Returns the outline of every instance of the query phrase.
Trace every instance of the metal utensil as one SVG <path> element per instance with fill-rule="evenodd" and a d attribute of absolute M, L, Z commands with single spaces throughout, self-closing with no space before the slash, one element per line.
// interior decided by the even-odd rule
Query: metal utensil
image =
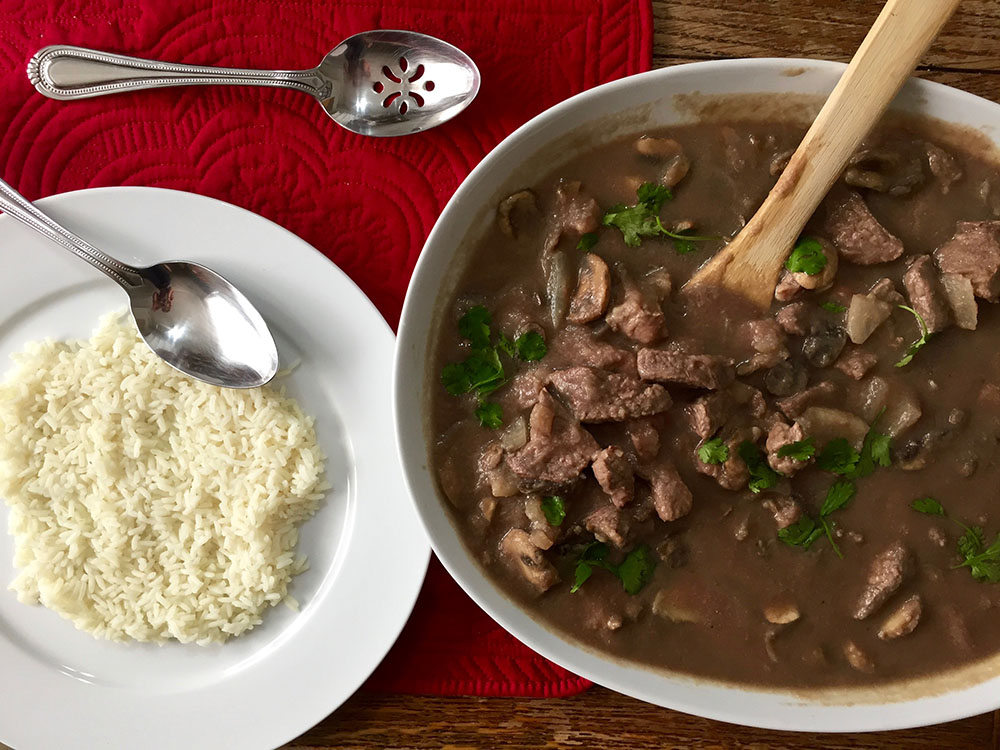
<path fill-rule="evenodd" d="M 89 263 L 119 284 L 128 293 L 132 314 L 140 334 L 151 350 L 173 367 L 199 380 L 215 385 L 234 388 L 248 388 L 262 385 L 273 379 L 278 367 L 277 351 L 272 337 L 262 317 L 247 299 L 231 284 L 218 274 L 200 265 L 181 261 L 166 262 L 145 268 L 136 268 L 115 260 L 54 221 L 5 182 L 0 179 L 0 209 Z"/>
<path fill-rule="evenodd" d="M 221 84 L 288 88 L 313 95 L 336 122 L 354 133 L 375 136 L 395 136 L 415 133 L 441 124 L 463 111 L 479 92 L 480 74 L 473 60 L 459 49 L 435 37 L 408 31 L 382 30 L 355 34 L 339 44 L 314 69 L 299 71 L 273 71 L 191 66 L 147 60 L 63 45 L 44 47 L 30 60 L 26 73 L 38 91 L 53 99 L 71 100 L 133 90 L 174 86 Z"/>

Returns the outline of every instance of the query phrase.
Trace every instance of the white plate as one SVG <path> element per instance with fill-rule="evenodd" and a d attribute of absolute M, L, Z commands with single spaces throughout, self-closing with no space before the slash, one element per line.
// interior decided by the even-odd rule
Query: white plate
<path fill-rule="evenodd" d="M 0 741 L 22 750 L 37 748 L 272 748 L 290 740 L 332 712 L 361 685 L 385 655 L 409 617 L 429 560 L 428 542 L 409 501 L 393 447 L 389 393 L 394 340 L 390 329 L 363 293 L 340 270 L 302 240 L 261 217 L 225 203 L 192 194 L 160 189 L 124 187 L 79 191 L 39 201 L 53 217 L 126 262 L 143 265 L 162 260 L 187 259 L 204 263 L 230 279 L 257 305 L 274 334 L 283 366 L 301 362 L 286 381 L 287 389 L 316 420 L 319 441 L 328 458 L 327 475 L 333 486 L 315 517 L 302 526 L 299 550 L 307 555 L 311 568 L 293 581 L 290 589 L 302 608 L 296 613 L 281 605 L 267 612 L 263 624 L 244 636 L 218 646 L 126 644 L 98 641 L 49 610 L 19 604 L 6 587 L 13 578 L 13 541 L 6 533 L 7 509 L 0 503 Z M 81 261 L 7 217 L 0 219 L 0 369 L 7 370 L 9 355 L 34 338 L 88 337 L 102 314 L 125 307 L 126 297 L 116 286 Z"/>

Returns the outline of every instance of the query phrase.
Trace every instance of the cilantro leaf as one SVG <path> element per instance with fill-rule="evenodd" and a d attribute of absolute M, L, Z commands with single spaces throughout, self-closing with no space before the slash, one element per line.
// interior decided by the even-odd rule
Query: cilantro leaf
<path fill-rule="evenodd" d="M 695 242 L 711 240 L 720 238 L 705 236 L 697 236 L 688 232 L 672 232 L 664 227 L 659 217 L 659 213 L 664 203 L 674 197 L 668 188 L 651 182 L 641 184 L 637 191 L 638 202 L 633 206 L 627 207 L 621 204 L 611 207 L 605 214 L 602 220 L 603 225 L 617 227 L 622 233 L 625 244 L 630 247 L 640 246 L 642 238 L 664 236 L 673 239 L 675 250 L 679 254 L 686 254 L 695 251 Z"/>
<path fill-rule="evenodd" d="M 566 515 L 564 498 L 560 496 L 548 496 L 543 498 L 541 502 L 542 510 L 549 524 L 553 526 L 560 526 L 565 519 Z"/>
<path fill-rule="evenodd" d="M 853 482 L 841 480 L 834 483 L 829 489 L 820 511 L 820 516 L 824 518 L 834 512 L 844 507 L 852 500 L 856 493 L 856 487 Z"/>
<path fill-rule="evenodd" d="M 470 390 L 476 390 L 482 397 L 491 393 L 507 382 L 503 366 L 495 349 L 490 348 L 473 351 L 462 363 L 465 369 L 465 373 L 470 385 Z"/>
<path fill-rule="evenodd" d="M 487 401 L 481 401 L 473 412 L 479 420 L 482 426 L 491 429 L 498 429 L 503 423 L 502 407 L 499 403 Z"/>
<path fill-rule="evenodd" d="M 909 506 L 916 511 L 927 515 L 946 516 L 946 512 L 940 502 L 932 497 L 929 496 L 916 499 Z"/>
<path fill-rule="evenodd" d="M 968 567 L 975 580 L 996 583 L 1000 582 L 1000 533 L 990 546 L 984 548 L 985 540 L 981 527 L 971 527 L 959 541 L 959 550 L 965 558 L 964 562 L 958 567 Z"/>
<path fill-rule="evenodd" d="M 819 241 L 813 238 L 802 238 L 792 251 L 785 264 L 786 269 L 793 273 L 803 272 L 809 275 L 819 275 L 827 265 L 827 258 Z"/>
<path fill-rule="evenodd" d="M 544 357 L 547 352 L 547 346 L 543 337 L 537 331 L 531 330 L 524 333 L 520 336 L 514 342 L 518 356 L 525 361 L 536 361 Z"/>
<path fill-rule="evenodd" d="M 848 475 L 854 470 L 860 458 L 860 454 L 852 447 L 846 438 L 837 438 L 828 442 L 817 458 L 817 466 L 822 470 L 837 474 Z"/>
<path fill-rule="evenodd" d="M 515 343 L 509 337 L 502 333 L 498 337 L 497 349 L 503 352 L 509 357 L 514 358 L 516 355 Z"/>
<path fill-rule="evenodd" d="M 814 455 L 815 451 L 815 446 L 812 437 L 807 437 L 802 440 L 787 444 L 779 448 L 778 453 L 778 457 L 790 457 L 798 461 L 806 461 Z"/>
<path fill-rule="evenodd" d="M 597 232 L 590 232 L 582 234 L 577 244 L 576 249 L 586 252 L 590 251 L 597 243 L 599 236 Z"/>
<path fill-rule="evenodd" d="M 927 343 L 931 335 L 923 318 L 917 311 L 910 307 L 903 305 L 898 305 L 899 308 L 909 312 L 916 318 L 920 328 L 921 336 L 909 346 L 905 354 L 895 365 L 895 367 L 903 367 L 909 364 L 918 351 Z"/>
<path fill-rule="evenodd" d="M 673 196 L 672 191 L 667 187 L 651 182 L 645 182 L 637 190 L 637 196 L 639 203 L 645 206 L 653 213 L 658 213 L 667 200 L 672 200 Z"/>
<path fill-rule="evenodd" d="M 815 520 L 808 516 L 804 516 L 796 522 L 778 531 L 778 537 L 781 541 L 790 546 L 796 546 L 808 549 L 824 532 L 823 527 L 817 524 Z"/>
<path fill-rule="evenodd" d="M 820 307 L 830 312 L 835 313 L 842 313 L 847 311 L 847 307 L 838 303 L 831 301 L 827 301 L 820 304 Z"/>
<path fill-rule="evenodd" d="M 574 593 L 578 591 L 585 582 L 589 579 L 592 574 L 593 570 L 592 566 L 583 561 L 577 563 L 574 574 L 574 585 L 570 588 L 570 593 Z"/>
<path fill-rule="evenodd" d="M 780 481 L 781 476 L 769 466 L 756 445 L 748 440 L 742 442 L 738 447 L 738 453 L 747 466 L 750 476 L 749 488 L 752 492 L 756 493 L 774 486 Z"/>
<path fill-rule="evenodd" d="M 850 478 L 854 479 L 867 477 L 873 473 L 876 466 L 888 467 L 891 463 L 890 451 L 891 439 L 888 435 L 877 432 L 875 428 L 885 410 L 884 406 L 879 412 L 865 436 L 861 450 L 860 457 L 854 470 L 847 475 Z"/>
<path fill-rule="evenodd" d="M 651 578 L 656 565 L 656 560 L 651 550 L 645 545 L 641 545 L 631 550 L 617 568 L 616 572 L 626 592 L 631 595 L 637 594 Z"/>
<path fill-rule="evenodd" d="M 453 395 L 460 395 L 468 392 L 472 388 L 464 363 L 449 363 L 442 368 L 441 379 L 442 383 L 447 391 Z"/>
<path fill-rule="evenodd" d="M 834 551 L 838 558 L 843 559 L 843 555 L 840 550 L 833 536 L 832 524 L 824 517 L 821 517 L 820 524 L 823 531 L 826 535 Z"/>
<path fill-rule="evenodd" d="M 464 338 L 469 340 L 473 348 L 491 347 L 490 330 L 491 317 L 489 311 L 482 305 L 470 308 L 460 319 L 458 323 L 459 334 Z"/>
<path fill-rule="evenodd" d="M 729 448 L 724 443 L 721 438 L 713 438 L 702 443 L 698 449 L 698 456 L 701 461 L 706 464 L 723 464 L 729 457 Z"/>

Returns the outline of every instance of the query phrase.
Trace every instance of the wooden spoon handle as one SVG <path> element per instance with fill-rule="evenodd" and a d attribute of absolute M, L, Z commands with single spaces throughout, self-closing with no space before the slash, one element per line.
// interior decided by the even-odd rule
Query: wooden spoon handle
<path fill-rule="evenodd" d="M 762 308 L 768 307 L 783 263 L 804 226 L 845 167 L 849 159 L 877 122 L 961 0 L 888 0 L 851 62 L 761 207 L 735 239 L 693 277 L 690 283 L 713 282 L 748 297 Z"/>

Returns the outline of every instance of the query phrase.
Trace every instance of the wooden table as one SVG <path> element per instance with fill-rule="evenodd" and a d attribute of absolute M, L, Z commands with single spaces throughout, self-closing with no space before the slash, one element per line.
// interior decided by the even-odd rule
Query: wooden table
<path fill-rule="evenodd" d="M 618 750 L 697 748 L 701 750 L 752 750 L 859 748 L 902 750 L 1000 750 L 1000 712 L 924 729 L 864 735 L 802 735 L 741 728 L 684 715 L 595 688 L 575 698 L 544 700 L 358 694 L 324 721 L 288 746 L 287 750 L 327 748 L 370 750 L 463 749 L 469 748 L 537 750 L 559 748 Z M 653 0 L 655 21 L 654 64 L 659 67 L 686 62 L 732 57 L 795 56 L 848 61 L 881 7 L 881 0 Z M 1000 2 L 996 0 L 966 0 L 927 56 L 919 74 L 1000 102 Z"/>

